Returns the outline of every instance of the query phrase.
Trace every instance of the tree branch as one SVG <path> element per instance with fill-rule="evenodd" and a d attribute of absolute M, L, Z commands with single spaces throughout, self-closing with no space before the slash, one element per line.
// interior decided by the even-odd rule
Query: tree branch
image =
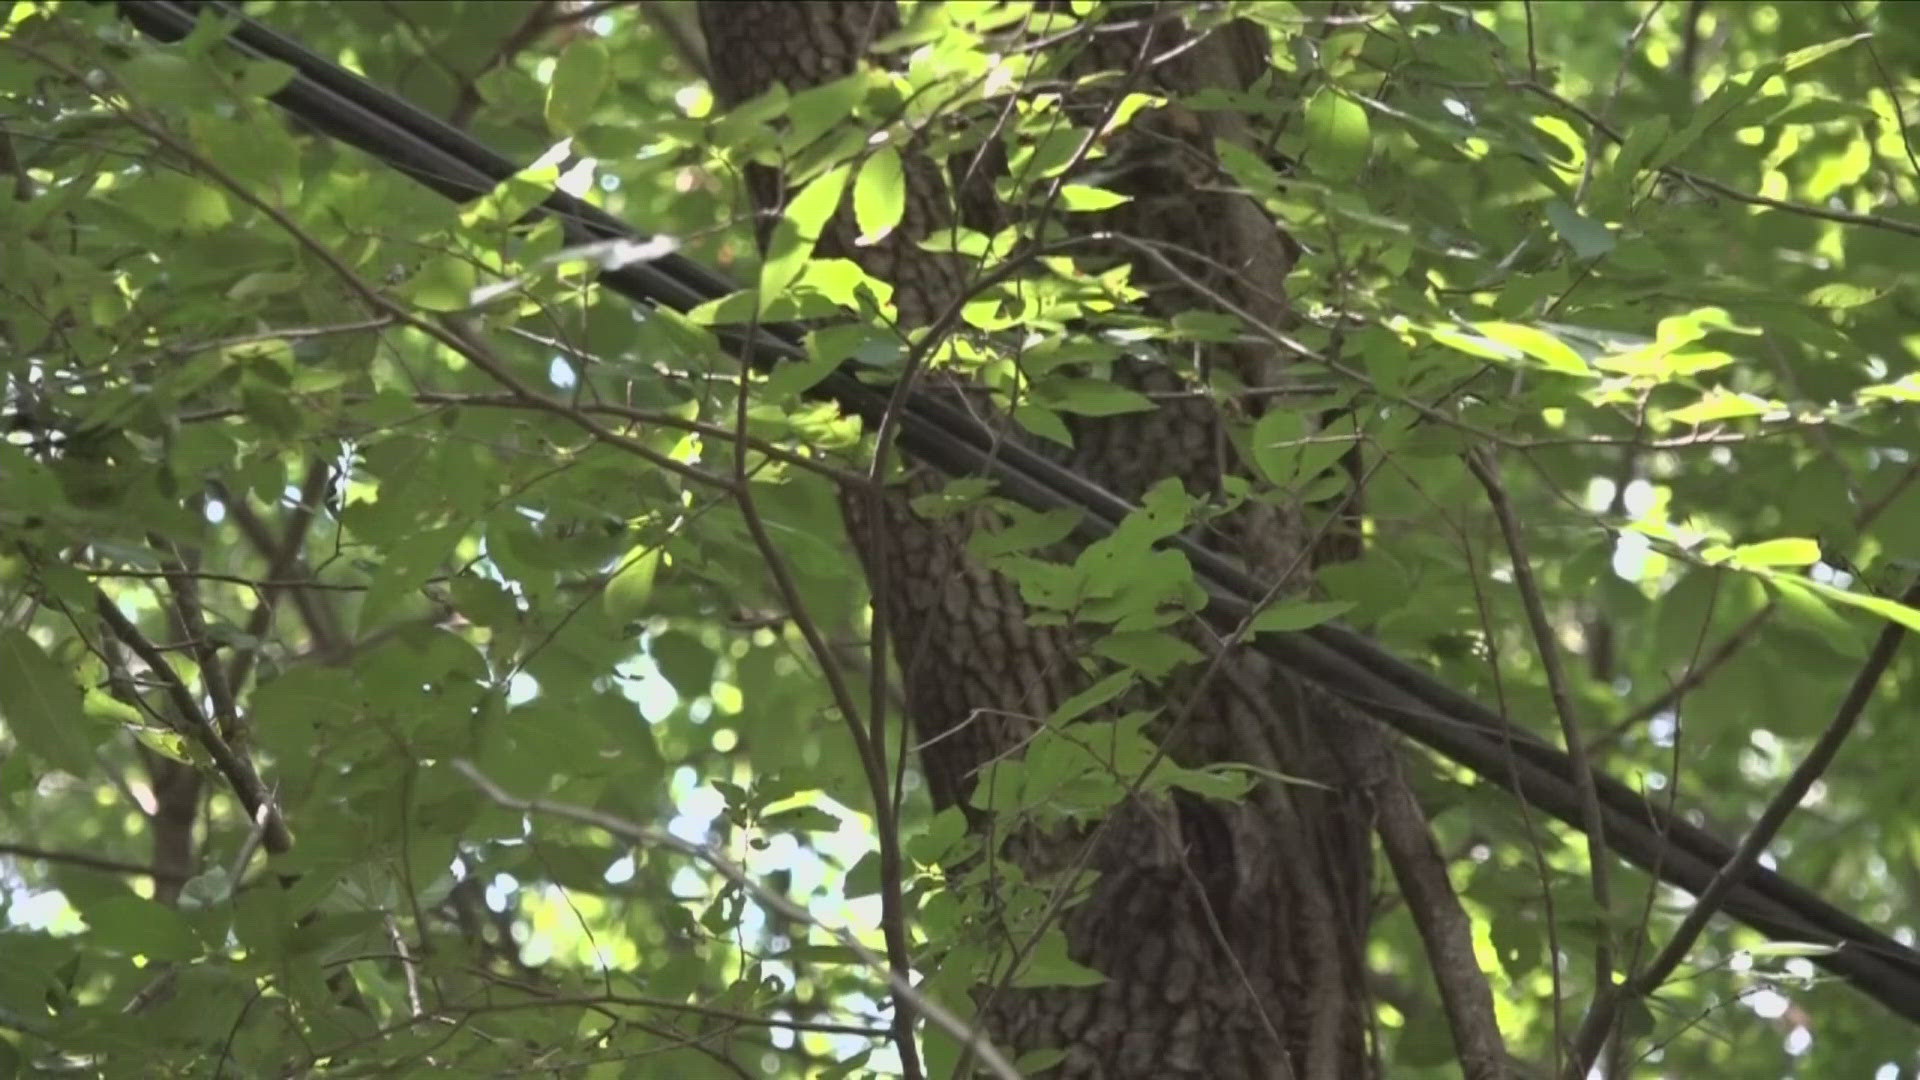
<path fill-rule="evenodd" d="M 291 837 L 267 789 L 249 760 L 234 751 L 202 710 L 197 700 L 166 658 L 108 596 L 95 589 L 96 610 L 115 636 L 144 662 L 165 691 L 185 732 L 206 752 L 242 804 L 249 820 L 260 821 L 262 809 L 266 811 L 263 839 L 269 852 L 280 855 L 291 849 Z"/>
<path fill-rule="evenodd" d="M 1817 781 L 1823 775 L 1851 733 L 1907 634 L 1903 624 L 1887 622 L 1829 724 L 1773 797 L 1730 858 L 1713 877 L 1660 953 L 1642 970 L 1618 988 L 1608 988 L 1596 1000 L 1580 1030 L 1565 1074 L 1568 1080 L 1582 1080 L 1605 1041 L 1622 1004 L 1655 991 L 1684 960 L 1707 925 Z M 1902 604 L 1920 604 L 1920 583 L 1914 584 L 1901 598 Z"/>
<path fill-rule="evenodd" d="M 159 882 L 180 883 L 190 879 L 192 875 L 153 865 L 129 862 L 81 852 L 60 851 L 17 842 L 0 841 L 0 855 L 72 865 L 108 873 L 147 877 Z"/>
<path fill-rule="evenodd" d="M 1375 829 L 1425 949 L 1466 1080 L 1499 1080 L 1511 1074 L 1509 1055 L 1497 1021 L 1490 985 L 1475 956 L 1473 923 L 1459 901 L 1426 814 L 1420 807 L 1379 727 L 1365 717 L 1354 717 L 1345 739 L 1335 741 L 1335 747 L 1373 796 Z"/>
<path fill-rule="evenodd" d="M 1604 820 L 1592 769 L 1568 679 L 1517 520 L 1493 466 L 1476 450 L 1466 454 L 1466 465 L 1484 489 L 1508 550 L 1512 574 L 1542 666 L 1560 725 L 1574 785 L 1578 793 L 1588 852 L 1592 893 L 1600 915 L 1600 935 L 1594 951 L 1595 994 L 1607 992 L 1612 984 L 1611 910 L 1609 880 L 1609 859 Z"/>
<path fill-rule="evenodd" d="M 264 585 L 258 602 L 247 623 L 246 634 L 256 643 L 237 650 L 226 676 L 229 684 L 237 694 L 249 679 L 259 655 L 260 645 L 271 628 L 281 592 L 291 592 L 315 645 L 330 653 L 337 644 L 331 622 L 331 610 L 305 590 L 314 585 L 311 573 L 303 572 L 301 555 L 331 475 L 331 466 L 322 456 L 315 455 L 299 488 L 298 501 L 287 513 L 281 535 L 275 543 L 253 509 L 217 483 L 215 489 L 235 521 L 266 561 L 265 578 L 270 584 Z M 281 584 L 283 578 L 295 579 Z"/>

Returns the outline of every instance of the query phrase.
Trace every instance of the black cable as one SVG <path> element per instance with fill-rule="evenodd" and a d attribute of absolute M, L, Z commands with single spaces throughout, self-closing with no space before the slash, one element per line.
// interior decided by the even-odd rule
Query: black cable
<path fill-rule="evenodd" d="M 1578 829 L 1582 822 L 1569 760 L 1561 751 L 1348 628 L 1327 624 L 1297 633 L 1260 634 L 1250 646 L 1350 702 L 1380 721 Z M 291 64 L 297 75 L 272 99 L 308 124 L 374 156 L 456 202 L 476 198 L 519 169 L 468 135 L 237 12 L 231 4 L 178 0 L 118 0 L 118 9 L 139 29 L 162 42 L 184 38 L 204 8 L 235 22 L 231 42 L 250 54 Z M 1004 440 L 961 409 L 917 392 L 905 400 L 897 434 L 903 449 L 952 476 L 985 475 L 998 481 L 1001 493 L 1037 509 L 1073 508 L 1084 514 L 1077 535 L 1090 540 L 1106 534 L 1134 508 L 1097 484 L 1022 446 Z M 1900 1015 L 1920 1022 L 1920 955 L 1774 872 L 1756 867 L 1725 903 L 1727 913 L 1775 939 L 1835 946 L 1837 951 L 1814 959 Z M 1733 847 L 1666 811 L 1610 776 L 1595 776 L 1606 819 L 1607 843 L 1619 856 L 1695 894 L 1733 854 Z M 607 270 L 600 279 L 609 289 L 634 301 L 683 311 L 734 291 L 730 282 L 682 255 Z M 1267 590 L 1227 558 L 1183 535 L 1168 541 L 1184 553 L 1211 594 L 1207 615 L 1228 631 L 1249 615 Z M 539 209 L 559 221 L 570 244 L 648 238 L 594 205 L 556 190 Z M 809 391 L 874 424 L 886 410 L 888 394 L 862 381 L 858 366 L 848 363 Z M 719 335 L 757 366 L 805 356 L 800 331 L 790 325 L 763 326 L 751 343 L 725 329 Z"/>

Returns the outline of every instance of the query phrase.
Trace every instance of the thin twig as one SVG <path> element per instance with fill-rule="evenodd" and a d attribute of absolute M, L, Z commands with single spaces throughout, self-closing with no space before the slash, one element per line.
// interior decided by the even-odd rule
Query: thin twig
<path fill-rule="evenodd" d="M 699 844 L 589 808 L 537 799 L 521 799 L 501 788 L 467 760 L 455 760 L 453 765 L 497 805 L 535 815 L 543 814 L 597 827 L 636 847 L 671 850 L 705 864 L 729 882 L 754 897 L 759 904 L 796 923 L 824 930 L 873 972 L 885 978 L 895 993 L 911 998 L 917 1011 L 969 1049 L 994 1076 L 1007 1080 L 1022 1080 L 1020 1075 L 987 1037 L 913 986 L 911 980 L 894 972 L 887 960 L 872 951 L 847 930 L 826 926 L 799 905 L 757 881 L 711 845 Z"/>
<path fill-rule="evenodd" d="M 260 547 L 259 553 L 267 561 L 266 574 L 269 581 L 290 576 L 301 563 L 300 557 L 332 473 L 330 465 L 322 455 L 316 455 L 309 465 L 298 494 L 298 501 L 287 513 L 281 536 L 274 547 Z M 240 693 L 250 678 L 264 642 L 272 626 L 281 589 L 292 589 L 300 603 L 300 592 L 314 583 L 309 573 L 283 586 L 262 588 L 255 608 L 248 620 L 246 634 L 251 643 L 237 649 L 227 672 L 227 681 L 234 694 Z M 236 501 L 221 487 L 215 487 L 216 493 L 227 505 Z M 260 540 L 260 534 L 249 532 L 250 539 Z"/>
<path fill-rule="evenodd" d="M 148 877 L 156 881 L 181 883 L 190 879 L 193 875 L 173 871 L 153 865 L 128 862 L 82 852 L 60 851 L 17 842 L 0 841 L 0 855 L 65 864 L 110 873 Z"/>
<path fill-rule="evenodd" d="M 291 849 L 291 837 L 267 789 L 250 761 L 233 750 L 201 709 L 197 700 L 167 659 L 109 597 L 95 589 L 95 608 L 115 636 L 136 654 L 160 682 L 173 706 L 179 723 L 211 759 L 241 803 L 249 819 L 256 820 L 264 807 L 267 812 L 263 841 L 271 854 L 282 854 Z"/>
<path fill-rule="evenodd" d="M 1524 609 L 1561 727 L 1571 772 L 1578 793 L 1587 845 L 1593 896 L 1600 915 L 1600 937 L 1594 951 L 1595 993 L 1603 993 L 1611 987 L 1613 974 L 1610 918 L 1609 859 L 1603 817 L 1593 773 L 1568 680 L 1519 526 L 1506 493 L 1492 466 L 1476 451 L 1465 455 L 1468 467 L 1484 489 L 1508 550 L 1512 575 Z"/>
<path fill-rule="evenodd" d="M 182 552 L 176 547 L 177 559 L 163 560 L 163 567 L 175 576 L 169 577 L 167 591 L 171 596 L 173 609 L 195 663 L 200 669 L 200 680 L 213 711 L 213 719 L 222 738 L 233 742 L 242 735 L 241 720 L 234 692 L 226 677 L 227 670 L 219 658 L 216 644 L 208 629 L 196 580 L 188 575 L 199 566 L 198 552 Z M 172 545 L 156 534 L 150 534 L 149 543 L 158 550 Z"/>
<path fill-rule="evenodd" d="M 1744 204 L 1759 206 L 1808 217 L 1920 237 L 1920 224 L 1869 214 L 1799 203 L 1746 192 L 1714 179 L 1669 165 L 1658 169 L 1662 174 Z M 1521 87 L 1567 110 L 1594 127 L 1616 144 L 1624 143 L 1625 137 L 1589 111 L 1536 81 L 1521 82 Z"/>
<path fill-rule="evenodd" d="M 471 320 L 449 317 L 441 324 L 444 330 L 440 337 L 477 368 L 510 391 L 513 396 L 529 407 L 568 419 L 599 440 L 636 456 L 659 468 L 689 481 L 731 492 L 736 488 L 732 481 L 674 459 L 628 437 L 608 429 L 579 408 L 537 392 L 514 376 L 475 331 Z"/>
<path fill-rule="evenodd" d="M 1552 872 L 1542 843 L 1539 823 L 1535 820 L 1531 800 L 1518 797 L 1516 805 L 1540 887 L 1541 911 L 1549 958 L 1547 965 L 1551 993 L 1550 1010 L 1554 1062 L 1553 1073 L 1557 1075 L 1564 1046 L 1565 1000 L 1558 921 L 1552 887 Z M 1483 574 L 1478 568 L 1472 539 L 1464 528 L 1456 526 L 1486 653 L 1487 668 L 1498 713 L 1504 720 L 1510 715 L 1499 636 L 1495 631 Z M 1517 752 L 1512 740 L 1512 726 L 1508 723 L 1501 728 L 1503 759 L 1509 781 L 1517 791 L 1520 787 Z M 1435 516 L 1440 522 L 1452 524 L 1452 515 L 1436 503 Z"/>
<path fill-rule="evenodd" d="M 746 434 L 750 401 L 750 365 L 741 361 L 736 403 L 736 437 L 733 457 L 735 501 L 747 530 L 788 610 L 790 618 L 813 653 L 858 754 L 874 806 L 876 836 L 881 847 L 883 868 L 892 870 L 891 879 L 882 879 L 882 925 L 890 976 L 898 987 L 911 979 L 911 945 L 906 928 L 900 869 L 899 836 L 888 781 L 883 733 L 864 724 L 852 690 L 827 639 L 807 609 L 784 558 L 764 524 L 748 483 Z M 922 1080 L 924 1075 L 914 1034 L 914 999 L 896 991 L 892 1038 L 902 1061 L 902 1072 L 911 1080 Z M 758 315 L 748 325 L 745 341 L 749 350 L 759 330 Z"/>
<path fill-rule="evenodd" d="M 1611 1028 L 1622 1004 L 1655 991 L 1685 959 L 1709 921 L 1723 905 L 1841 749 L 1894 658 L 1906 634 L 1905 625 L 1888 620 L 1829 724 L 1772 798 L 1731 857 L 1719 869 L 1658 955 L 1641 971 L 1616 988 L 1608 988 L 1598 996 L 1578 1034 L 1565 1076 L 1570 1080 L 1584 1078 Z M 1904 605 L 1920 604 L 1920 583 L 1914 584 L 1900 599 Z"/>
<path fill-rule="evenodd" d="M 1617 742 L 1625 733 L 1665 712 L 1692 691 L 1700 686 L 1747 645 L 1777 610 L 1778 601 L 1771 599 L 1726 636 L 1711 652 L 1692 663 L 1660 693 L 1623 716 L 1610 730 L 1594 739 L 1591 746 L 1596 751 Z"/>

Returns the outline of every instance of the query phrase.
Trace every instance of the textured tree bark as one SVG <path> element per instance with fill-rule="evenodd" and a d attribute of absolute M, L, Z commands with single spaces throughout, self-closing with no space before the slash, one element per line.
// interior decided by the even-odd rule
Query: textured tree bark
<path fill-rule="evenodd" d="M 1080 864 L 1100 874 L 1089 896 L 1062 916 L 1072 958 L 1107 977 L 1093 988 L 981 989 L 985 1022 L 996 1043 L 1017 1053 L 1056 1047 L 1067 1055 L 1050 1075 L 1080 1077 L 1362 1077 L 1375 1074 L 1363 977 L 1371 869 L 1369 779 L 1349 774 L 1363 755 L 1328 742 L 1341 736 L 1317 694 L 1246 650 L 1227 650 L 1161 684 L 1156 736 L 1176 763 L 1246 762 L 1311 784 L 1265 781 L 1241 801 L 1135 797 L 1099 829 L 1016 835 L 1004 851 L 1034 874 Z M 1036 726 L 1097 673 L 1071 627 L 1032 624 L 1017 587 L 967 553 L 972 518 L 922 519 L 908 499 L 940 486 L 934 477 L 912 473 L 877 501 L 860 491 L 845 497 L 850 533 L 882 598 L 921 757 L 937 805 L 965 804 L 980 768 L 1027 745 Z M 1188 111 L 1177 103 L 1139 113 L 1108 147 L 1108 160 L 1126 164 L 1102 184 L 1133 199 L 1099 216 L 1098 229 L 1127 236 L 1091 257 L 1128 263 L 1154 314 L 1219 308 L 1223 300 L 1271 325 L 1284 325 L 1292 243 L 1255 202 L 1234 193 L 1217 168 L 1215 140 L 1246 141 L 1232 113 Z M 1120 495 L 1136 499 L 1157 481 L 1174 476 L 1196 497 L 1217 496 L 1227 476 L 1252 477 L 1228 439 L 1230 426 L 1259 416 L 1265 396 L 1208 394 L 1198 376 L 1228 374 L 1242 386 L 1270 387 L 1285 377 L 1286 360 L 1268 347 L 1209 345 L 1193 372 L 1123 361 L 1113 377 L 1159 396 L 1155 411 L 1071 421 L 1074 449 L 1034 443 Z M 868 45 L 899 26 L 892 3 L 707 3 L 702 16 L 717 99 L 731 107 L 779 83 L 797 91 L 848 74 L 870 59 Z M 1172 95 L 1208 87 L 1242 89 L 1267 62 L 1265 31 L 1240 23 L 1197 35 L 1164 8 L 1127 9 L 1146 16 L 1084 38 L 1073 71 L 1119 70 L 1123 77 L 1074 94 L 1068 108 L 1092 117 L 1129 89 Z M 967 261 L 920 251 L 918 240 L 989 211 L 972 184 L 956 199 L 936 162 L 909 157 L 909 202 L 902 225 L 882 243 L 856 247 L 849 213 L 831 224 L 816 253 L 852 259 L 894 285 L 902 325 L 927 325 L 966 293 Z M 1212 523 L 1213 537 L 1283 591 L 1303 588 L 1309 543 L 1302 510 L 1284 497 L 1254 500 Z M 763 210 L 779 198 L 777 177 L 750 184 Z M 1190 640 L 1218 653 L 1197 627 Z M 1031 440 L 1009 425 L 1004 438 Z"/>

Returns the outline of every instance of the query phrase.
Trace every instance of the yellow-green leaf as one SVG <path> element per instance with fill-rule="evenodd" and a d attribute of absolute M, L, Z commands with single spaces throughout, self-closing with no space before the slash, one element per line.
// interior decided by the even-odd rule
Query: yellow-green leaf
<path fill-rule="evenodd" d="M 1913 632 L 1920 633 L 1920 610 L 1890 599 L 1854 592 L 1815 582 L 1807 582 L 1809 586 L 1817 593 L 1834 601 L 1861 609 L 1900 625 Z"/>
<path fill-rule="evenodd" d="M 1694 404 L 1662 414 L 1664 420 L 1677 424 L 1698 425 L 1723 420 L 1763 415 L 1781 406 L 1776 403 L 1748 394 L 1739 394 L 1716 390 Z"/>
<path fill-rule="evenodd" d="M 401 287 L 401 293 L 422 308 L 433 311 L 459 311 L 470 307 L 477 282 L 477 273 L 472 263 L 464 258 L 449 254 L 432 257 Z"/>
<path fill-rule="evenodd" d="M 1440 327 L 1426 328 L 1426 333 L 1436 342 L 1471 356 L 1494 361 L 1509 362 L 1513 361 L 1513 350 L 1489 339 Z"/>
<path fill-rule="evenodd" d="M 1130 197 L 1101 188 L 1086 185 L 1066 184 L 1060 190 L 1061 205 L 1069 212 L 1085 212 L 1105 210 L 1129 201 Z"/>
<path fill-rule="evenodd" d="M 759 295 L 762 313 L 772 301 L 780 297 L 802 272 L 827 223 L 839 207 L 848 180 L 848 167 L 842 164 L 811 180 L 789 203 L 769 242 L 769 253 L 761 269 Z"/>
<path fill-rule="evenodd" d="M 1579 353 L 1555 336 L 1536 327 L 1507 322 L 1489 321 L 1474 324 L 1476 330 L 1488 338 L 1509 346 L 1553 370 L 1576 375 L 1591 375 L 1591 370 Z"/>
<path fill-rule="evenodd" d="M 1817 541 L 1809 538 L 1783 538 L 1735 547 L 1729 556 L 1734 564 L 1746 567 L 1800 566 L 1811 564 L 1820 560 L 1820 548 Z"/>
<path fill-rule="evenodd" d="M 1307 145 L 1306 162 L 1316 175 L 1335 180 L 1354 179 L 1365 166 L 1370 150 L 1370 122 L 1364 107 L 1331 89 L 1321 89 L 1309 102 L 1305 111 Z"/>
<path fill-rule="evenodd" d="M 905 180 L 902 160 L 897 150 L 888 145 L 871 156 L 861 169 L 855 184 L 854 209 L 863 244 L 873 243 L 892 231 L 903 218 L 905 199 Z"/>

